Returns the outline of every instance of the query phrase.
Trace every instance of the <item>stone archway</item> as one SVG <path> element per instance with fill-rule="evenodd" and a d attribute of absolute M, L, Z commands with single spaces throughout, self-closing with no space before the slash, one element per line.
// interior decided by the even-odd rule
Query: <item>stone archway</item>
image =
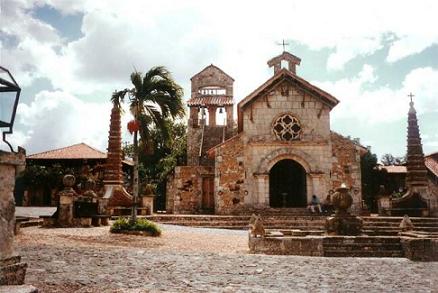
<path fill-rule="evenodd" d="M 276 208 L 299 207 L 305 207 L 307 202 L 307 186 L 306 171 L 302 165 L 295 161 L 290 159 L 283 159 L 274 164 L 269 173 L 269 203 L 270 207 Z"/>

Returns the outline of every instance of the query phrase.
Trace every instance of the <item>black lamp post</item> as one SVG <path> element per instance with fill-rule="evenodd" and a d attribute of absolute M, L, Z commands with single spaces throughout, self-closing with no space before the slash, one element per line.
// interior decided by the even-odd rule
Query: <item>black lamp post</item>
<path fill-rule="evenodd" d="M 13 153 L 13 149 L 11 145 L 6 139 L 6 134 L 12 134 L 16 111 L 17 109 L 21 89 L 13 77 L 8 70 L 0 66 L 0 128 L 6 128 L 6 130 L 2 130 L 3 141 L 8 145 Z"/>

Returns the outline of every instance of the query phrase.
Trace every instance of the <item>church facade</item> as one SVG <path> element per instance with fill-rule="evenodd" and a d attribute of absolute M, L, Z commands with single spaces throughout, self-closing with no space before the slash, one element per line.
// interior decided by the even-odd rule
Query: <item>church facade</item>
<path fill-rule="evenodd" d="M 188 122 L 188 166 L 178 166 L 169 180 L 167 188 L 167 211 L 175 213 L 200 213 L 233 214 L 270 210 L 305 208 L 314 194 L 323 200 L 330 191 L 335 189 L 343 183 L 350 187 L 354 201 L 352 210 L 359 211 L 362 205 L 361 188 L 360 157 L 368 151 L 356 140 L 352 140 L 330 130 L 330 111 L 339 103 L 338 99 L 300 77 L 296 74 L 296 66 L 301 63 L 299 58 L 287 52 L 268 61 L 268 65 L 274 68 L 274 75 L 237 104 L 237 124 L 233 119 L 233 79 L 216 66 L 210 65 L 192 78 L 192 96 L 188 103 L 190 111 L 190 118 Z M 216 114 L 226 112 L 225 125 L 216 125 Z M 281 64 L 288 64 L 284 69 Z"/>

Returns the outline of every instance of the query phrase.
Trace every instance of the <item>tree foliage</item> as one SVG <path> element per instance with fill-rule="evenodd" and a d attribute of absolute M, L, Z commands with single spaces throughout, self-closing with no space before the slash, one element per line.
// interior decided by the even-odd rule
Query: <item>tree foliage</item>
<path fill-rule="evenodd" d="M 373 154 L 370 149 L 361 159 L 361 167 L 362 189 L 362 194 L 366 204 L 371 211 L 375 212 L 377 209 L 377 203 L 376 201 L 378 193 L 379 195 L 380 186 L 384 184 L 384 178 L 385 180 L 384 171 L 377 169 L 377 164 L 378 160 L 376 154 Z"/>
<path fill-rule="evenodd" d="M 133 88 L 114 92 L 111 100 L 115 106 L 120 107 L 126 96 L 128 95 L 130 110 L 133 115 L 135 120 L 139 122 L 140 126 L 138 131 L 134 131 L 133 144 L 133 157 L 134 163 L 133 182 L 133 194 L 134 202 L 131 221 L 135 223 L 136 217 L 136 209 L 135 205 L 139 192 L 139 163 L 140 149 L 143 154 L 150 155 L 154 153 L 157 144 L 161 143 L 164 145 L 171 139 L 170 127 L 171 121 L 184 116 L 184 108 L 182 100 L 183 92 L 182 88 L 174 81 L 170 73 L 165 67 L 159 66 L 152 68 L 144 74 L 137 72 L 131 73 L 131 80 Z M 155 165 L 150 166 L 149 161 L 146 159 L 141 161 L 147 173 L 150 169 L 154 174 Z M 153 174 L 146 174 L 147 177 Z"/>
<path fill-rule="evenodd" d="M 393 165 L 404 165 L 406 162 L 406 157 L 396 157 L 391 154 L 387 153 L 388 154 L 384 154 L 381 159 L 381 163 L 386 166 Z"/>

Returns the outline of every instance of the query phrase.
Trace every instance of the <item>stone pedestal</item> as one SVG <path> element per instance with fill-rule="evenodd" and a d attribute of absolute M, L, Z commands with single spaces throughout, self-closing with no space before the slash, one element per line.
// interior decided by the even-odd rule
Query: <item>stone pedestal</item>
<path fill-rule="evenodd" d="M 20 262 L 21 258 L 14 253 L 13 244 L 15 224 L 15 205 L 13 193 L 17 171 L 20 170 L 25 163 L 25 153 L 23 149 L 20 149 L 18 153 L 12 153 L 0 151 L 0 285 L 19 285 L 24 283 L 24 280 L 27 264 Z"/>
<path fill-rule="evenodd" d="M 345 186 L 341 186 L 332 196 L 332 202 L 335 209 L 335 215 L 327 218 L 325 226 L 326 230 L 329 235 L 345 235 L 356 236 L 361 234 L 363 222 L 361 218 L 351 215 L 348 211 L 354 201 L 348 190 Z"/>
<path fill-rule="evenodd" d="M 139 210 L 141 211 L 140 214 L 143 215 L 149 215 L 153 214 L 154 206 L 154 201 L 155 195 L 151 194 L 147 195 L 143 195 L 141 198 L 141 207 L 146 209 Z"/>

